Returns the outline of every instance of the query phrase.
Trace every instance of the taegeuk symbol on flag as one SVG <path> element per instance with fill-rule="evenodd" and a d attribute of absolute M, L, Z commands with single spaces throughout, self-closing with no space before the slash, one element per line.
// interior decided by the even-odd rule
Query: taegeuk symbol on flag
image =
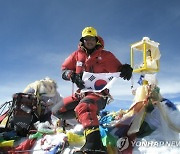
<path fill-rule="evenodd" d="M 120 73 L 121 72 L 109 73 L 94 73 L 84 72 L 83 75 L 82 79 L 85 83 L 85 88 L 80 91 L 83 92 L 91 91 L 96 92 L 100 92 L 105 89 L 110 87 L 115 80 L 119 77 Z"/>

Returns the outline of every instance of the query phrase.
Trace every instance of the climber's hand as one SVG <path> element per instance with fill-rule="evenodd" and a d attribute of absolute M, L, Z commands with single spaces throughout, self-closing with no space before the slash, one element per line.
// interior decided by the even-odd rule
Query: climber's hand
<path fill-rule="evenodd" d="M 76 84 L 78 88 L 82 89 L 85 88 L 84 83 L 84 81 L 82 79 L 82 73 L 76 74 L 77 73 L 73 73 L 71 76 L 71 81 Z"/>
<path fill-rule="evenodd" d="M 122 66 L 122 67 L 120 71 L 121 73 L 120 72 L 120 77 L 124 79 L 125 80 L 130 80 L 132 76 L 133 69 L 129 64 L 125 64 L 123 65 Z"/>

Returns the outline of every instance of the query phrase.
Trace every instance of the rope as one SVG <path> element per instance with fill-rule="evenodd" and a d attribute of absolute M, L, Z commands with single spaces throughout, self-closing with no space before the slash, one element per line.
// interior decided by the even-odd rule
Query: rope
<path fill-rule="evenodd" d="M 107 104 L 108 104 L 114 100 L 112 96 L 109 94 L 105 95 L 99 94 L 101 93 L 92 92 L 93 94 L 100 97 L 104 99 L 107 99 Z M 74 93 L 82 98 L 85 97 L 85 93 L 77 92 L 77 91 Z"/>
<path fill-rule="evenodd" d="M 8 101 L 10 102 L 6 102 L 0 106 L 0 109 L 3 108 L 0 114 L 1 115 L 8 104 L 9 106 L 11 102 L 12 104 L 12 101 Z"/>
<path fill-rule="evenodd" d="M 42 149 L 38 149 L 34 150 L 12 150 L 6 151 L 11 153 L 16 152 L 20 153 L 29 152 L 38 151 L 42 151 Z M 44 150 L 43 149 L 43 151 L 44 151 Z"/>

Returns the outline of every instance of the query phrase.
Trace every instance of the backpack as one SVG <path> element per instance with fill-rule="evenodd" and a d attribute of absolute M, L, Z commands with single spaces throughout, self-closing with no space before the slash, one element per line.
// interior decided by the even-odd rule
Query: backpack
<path fill-rule="evenodd" d="M 9 129 L 12 129 L 16 131 L 17 135 L 22 136 L 27 136 L 27 133 L 28 135 L 30 129 L 33 128 L 33 124 L 39 119 L 38 108 L 39 108 L 38 105 L 39 105 L 37 97 L 33 94 L 25 93 L 16 93 L 13 95 L 13 99 L 11 108 L 9 111 L 8 116 L 9 116 L 6 127 Z"/>

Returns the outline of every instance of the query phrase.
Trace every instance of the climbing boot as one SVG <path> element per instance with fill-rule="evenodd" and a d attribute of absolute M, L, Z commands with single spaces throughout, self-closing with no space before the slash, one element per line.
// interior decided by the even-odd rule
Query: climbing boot
<path fill-rule="evenodd" d="M 101 138 L 100 132 L 98 127 L 92 127 L 94 128 L 89 128 L 84 130 L 84 134 L 86 139 L 86 141 L 84 145 L 81 149 L 74 152 L 73 154 L 107 154 L 107 152 L 106 147 L 103 146 Z"/>

